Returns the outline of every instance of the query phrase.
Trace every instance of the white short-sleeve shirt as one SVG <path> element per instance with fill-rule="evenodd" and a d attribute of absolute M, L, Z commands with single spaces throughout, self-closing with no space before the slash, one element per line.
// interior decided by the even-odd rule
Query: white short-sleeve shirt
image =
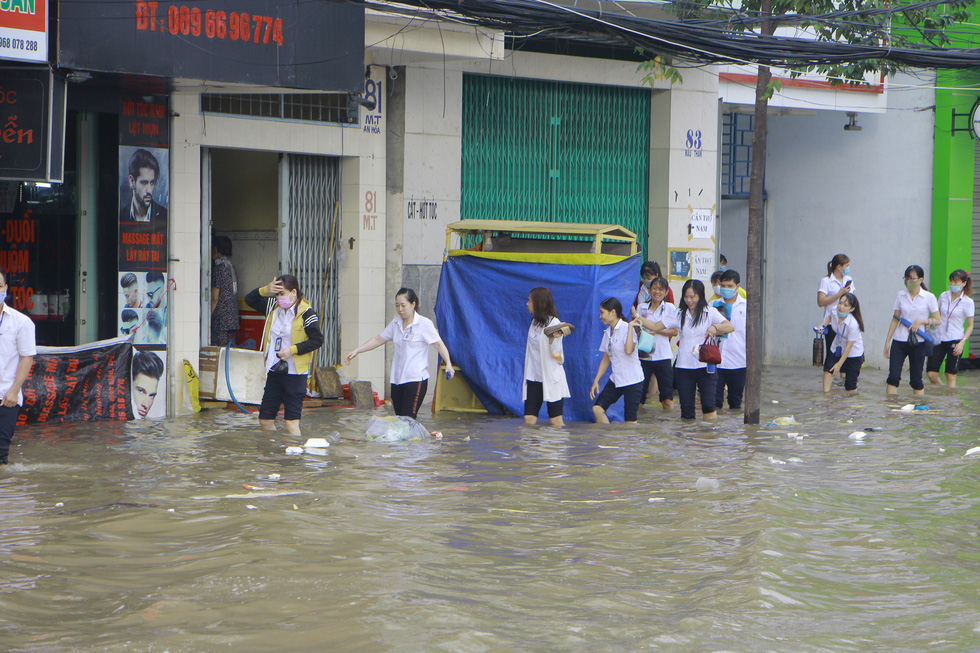
<path fill-rule="evenodd" d="M 911 323 L 923 319 L 927 319 L 934 313 L 939 311 L 938 302 L 935 296 L 930 292 L 921 289 L 913 299 L 907 290 L 899 291 L 893 306 L 893 311 L 897 311 L 900 315 Z M 908 328 L 899 322 L 892 340 L 903 342 L 908 340 L 909 332 Z"/>
<path fill-rule="evenodd" d="M 965 332 L 965 320 L 975 315 L 975 301 L 961 292 L 959 298 L 953 299 L 950 291 L 945 291 L 940 296 L 938 300 L 941 323 L 937 331 L 940 341 L 958 341 L 964 338 Z"/>
<path fill-rule="evenodd" d="M 858 324 L 852 313 L 849 313 L 845 319 L 837 318 L 836 310 L 832 320 L 836 335 L 831 347 L 834 352 L 840 347 L 842 353 L 847 341 L 853 342 L 852 347 L 848 355 L 849 358 L 861 356 L 865 353 L 862 333 Z"/>
<path fill-rule="evenodd" d="M 730 322 L 735 326 L 735 331 L 718 340 L 721 350 L 722 362 L 717 366 L 722 369 L 740 369 L 746 367 L 746 335 L 747 301 L 736 293 L 735 303 L 729 305 L 731 312 Z"/>
<path fill-rule="evenodd" d="M 828 296 L 834 296 L 846 285 L 847 281 L 852 280 L 851 275 L 844 275 L 842 281 L 838 281 L 834 275 L 829 275 L 821 278 L 818 290 Z M 839 299 L 838 300 L 824 307 L 824 318 L 835 316 Z M 852 281 L 852 285 L 848 288 L 848 292 L 855 293 L 855 286 Z"/>
<path fill-rule="evenodd" d="M 37 355 L 34 324 L 29 317 L 5 305 L 0 312 L 0 400 L 11 388 L 16 378 L 16 373 L 21 357 L 31 357 Z M 23 392 L 18 394 L 18 405 L 23 405 Z"/>
<path fill-rule="evenodd" d="M 634 333 L 634 348 L 632 354 L 626 354 L 625 348 L 627 336 L 631 329 L 626 321 L 620 319 L 614 326 L 608 327 L 604 332 L 600 347 L 600 351 L 604 352 L 610 359 L 610 379 L 617 388 L 632 385 L 643 381 L 644 377 L 638 354 L 637 340 Z"/>
<path fill-rule="evenodd" d="M 687 369 L 698 369 L 705 368 L 706 364 L 698 360 L 697 348 L 702 345 L 706 337 L 707 330 L 711 325 L 723 323 L 725 319 L 718 310 L 710 306 L 706 308 L 699 323 L 695 325 L 688 309 L 684 306 L 673 311 L 666 311 L 664 325 L 668 328 L 679 328 L 678 352 L 676 363 L 676 368 Z M 680 319 L 684 312 L 688 313 L 685 318 L 683 328 L 681 328 Z"/>
<path fill-rule="evenodd" d="M 641 304 L 637 307 L 637 313 L 646 320 L 653 322 L 663 322 L 664 316 L 671 312 L 676 311 L 676 307 L 667 303 L 666 301 L 662 301 L 656 309 L 651 310 L 648 302 Z M 655 361 L 666 360 L 672 360 L 673 355 L 670 344 L 670 338 L 663 335 L 654 335 L 655 344 L 655 348 L 647 360 Z"/>
<path fill-rule="evenodd" d="M 431 320 L 416 313 L 412 323 L 407 328 L 403 327 L 402 319 L 398 316 L 379 334 L 384 340 L 393 342 L 394 348 L 390 377 L 390 383 L 396 385 L 412 382 L 420 382 L 429 378 L 428 361 L 428 347 L 441 341 L 439 333 Z"/>

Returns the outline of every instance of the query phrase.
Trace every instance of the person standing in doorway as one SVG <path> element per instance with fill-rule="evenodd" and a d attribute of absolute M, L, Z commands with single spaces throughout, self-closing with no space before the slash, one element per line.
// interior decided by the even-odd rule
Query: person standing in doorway
<path fill-rule="evenodd" d="M 233 340 L 240 324 L 240 317 L 238 307 L 238 290 L 237 273 L 229 257 L 232 255 L 232 242 L 227 236 L 215 236 L 212 241 L 212 258 L 211 321 L 211 346 L 224 346 Z"/>
<path fill-rule="evenodd" d="M 884 355 L 889 361 L 889 374 L 886 380 L 886 394 L 892 395 L 897 393 L 905 360 L 909 359 L 910 384 L 916 395 L 925 394 L 922 373 L 927 351 L 927 343 L 916 333 L 923 327 L 933 328 L 940 324 L 939 306 L 936 297 L 926 289 L 923 269 L 917 265 L 911 265 L 905 270 L 904 279 L 906 289 L 898 293 L 893 308 L 894 312 L 887 335 Z M 907 327 L 900 321 L 904 319 L 909 323 Z"/>
<path fill-rule="evenodd" d="M 260 348 L 266 353 L 267 377 L 259 412 L 259 419 L 262 430 L 273 431 L 280 406 L 284 406 L 284 415 L 287 432 L 295 436 L 301 435 L 299 425 L 307 384 L 307 378 L 313 359 L 313 352 L 322 346 L 324 340 L 318 316 L 303 295 L 295 276 L 286 274 L 276 278 L 267 285 L 253 290 L 246 295 L 245 301 L 252 309 L 267 315 Z"/>
<path fill-rule="evenodd" d="M 849 257 L 844 254 L 836 254 L 827 265 L 827 276 L 821 278 L 818 289 L 817 300 L 818 306 L 824 309 L 823 321 L 829 324 L 834 324 L 830 319 L 836 314 L 837 304 L 840 298 L 848 292 L 855 293 L 855 287 L 850 274 Z M 832 345 L 836 337 L 836 333 L 832 326 L 828 326 L 824 333 L 825 341 L 825 366 L 829 359 Z"/>
<path fill-rule="evenodd" d="M 721 340 L 722 361 L 717 367 L 716 408 L 721 409 L 724 403 L 725 388 L 728 387 L 728 404 L 730 409 L 735 410 L 741 408 L 746 378 L 746 344 L 745 340 L 746 330 L 747 300 L 738 294 L 740 287 L 740 276 L 737 271 L 729 269 L 723 272 L 720 278 L 720 294 L 726 307 L 727 318 L 735 329 Z"/>
<path fill-rule="evenodd" d="M 2 401 L 0 408 L 0 464 L 7 464 L 9 450 L 14 429 L 23 401 L 22 387 L 29 375 L 33 362 L 33 357 L 37 354 L 34 322 L 28 317 L 5 304 L 8 289 L 7 272 L 0 267 L 0 394 Z"/>
<path fill-rule="evenodd" d="M 939 341 L 935 346 L 933 354 L 929 357 L 927 365 L 927 375 L 932 384 L 939 384 L 939 371 L 945 359 L 945 375 L 948 388 L 955 388 L 959 365 L 965 343 L 969 340 L 974 328 L 975 303 L 972 297 L 972 279 L 967 271 L 959 269 L 951 273 L 949 279 L 949 289 L 941 294 L 938 300 L 941 325 L 937 330 L 937 337 Z"/>
<path fill-rule="evenodd" d="M 398 315 L 382 332 L 348 354 L 344 362 L 349 365 L 358 354 L 370 351 L 391 341 L 394 349 L 390 375 L 390 395 L 396 415 L 415 418 L 426 394 L 429 375 L 427 356 L 429 346 L 434 346 L 441 356 L 446 367 L 447 378 L 452 379 L 455 373 L 448 350 L 431 320 L 418 313 L 419 299 L 414 290 L 402 287 L 395 295 L 395 308 Z"/>

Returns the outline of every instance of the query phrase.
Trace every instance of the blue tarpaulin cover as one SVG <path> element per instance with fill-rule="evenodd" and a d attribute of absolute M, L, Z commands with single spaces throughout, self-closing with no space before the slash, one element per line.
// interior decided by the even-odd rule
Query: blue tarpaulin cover
<path fill-rule="evenodd" d="M 599 347 L 604 327 L 599 318 L 599 303 L 608 297 L 616 297 L 622 302 L 626 319 L 638 291 L 640 258 L 636 255 L 608 265 L 573 265 L 485 259 L 473 256 L 450 256 L 443 265 L 435 310 L 440 335 L 448 348 L 454 364 L 459 367 L 473 391 L 491 414 L 503 414 L 505 410 L 517 416 L 523 416 L 522 383 L 526 339 L 531 317 L 526 307 L 529 291 L 543 285 L 551 290 L 560 319 L 574 325 L 576 329 L 563 343 L 565 359 L 564 366 L 571 396 L 565 400 L 563 417 L 567 421 L 594 421 L 589 389 L 602 357 Z M 623 413 L 621 400 L 607 411 L 611 420 L 622 420 Z M 538 418 L 548 419 L 544 405 Z M 604 387 L 608 372 L 598 387 Z"/>

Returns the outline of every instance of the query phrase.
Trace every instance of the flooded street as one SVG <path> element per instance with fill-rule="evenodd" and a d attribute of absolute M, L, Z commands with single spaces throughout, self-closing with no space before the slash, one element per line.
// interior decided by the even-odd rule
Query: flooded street
<path fill-rule="evenodd" d="M 450 414 L 422 420 L 445 438 L 415 443 L 360 442 L 369 413 L 330 408 L 304 412 L 302 440 L 260 432 L 255 417 L 219 410 L 157 422 L 19 428 L 7 468 L 0 472 L 1 648 L 6 651 L 620 651 L 960 651 L 980 648 L 980 454 L 964 455 L 980 443 L 980 374 L 962 373 L 957 391 L 927 388 L 929 411 L 891 412 L 914 399 L 906 386 L 895 401 L 884 399 L 884 372 L 866 371 L 857 397 L 821 394 L 819 369 L 772 369 L 764 377 L 763 423 L 793 414 L 798 425 L 745 428 L 740 414 L 722 410 L 716 424 L 682 424 L 677 412 L 662 420 L 659 408 L 642 409 L 639 425 L 524 426 L 519 419 Z M 337 432 L 343 437 L 322 455 L 286 455 L 285 447 Z M 863 440 L 848 439 L 851 432 L 870 428 Z"/>

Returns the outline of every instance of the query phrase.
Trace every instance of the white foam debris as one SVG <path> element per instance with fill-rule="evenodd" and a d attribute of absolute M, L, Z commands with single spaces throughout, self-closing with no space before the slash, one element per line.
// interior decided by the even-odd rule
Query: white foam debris
<path fill-rule="evenodd" d="M 295 447 L 291 446 L 286 448 L 285 452 L 288 454 L 302 454 L 304 450 L 303 449 L 302 447 Z"/>
<path fill-rule="evenodd" d="M 860 440 L 864 439 L 867 435 L 864 431 L 856 431 L 851 433 L 848 437 L 851 440 Z"/>
<path fill-rule="evenodd" d="M 769 455 L 768 459 L 769 463 L 774 464 L 783 465 L 787 464 L 786 461 L 781 460 Z"/>
<path fill-rule="evenodd" d="M 718 480 L 716 479 L 705 477 L 701 477 L 697 479 L 695 487 L 700 491 L 717 491 L 720 485 Z"/>
<path fill-rule="evenodd" d="M 964 456 L 968 456 L 980 453 L 980 446 L 979 446 L 968 449 L 964 455 Z"/>
<path fill-rule="evenodd" d="M 326 448 L 330 446 L 330 443 L 326 439 L 322 438 L 309 438 L 304 445 L 304 448 L 308 449 L 311 448 Z"/>

